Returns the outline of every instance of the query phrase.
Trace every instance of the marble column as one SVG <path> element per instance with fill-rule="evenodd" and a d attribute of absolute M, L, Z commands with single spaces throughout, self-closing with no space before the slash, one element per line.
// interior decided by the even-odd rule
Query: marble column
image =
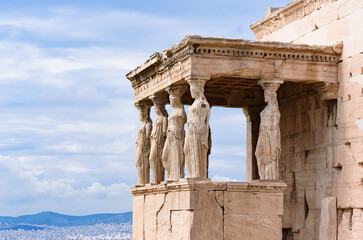
<path fill-rule="evenodd" d="M 257 142 L 258 141 L 260 121 L 260 113 L 263 108 L 259 107 L 245 107 L 247 108 L 243 108 L 243 113 L 245 114 L 246 118 L 247 131 L 246 144 L 246 178 L 247 182 L 254 180 L 259 179 L 259 175 L 258 171 L 257 160 L 255 154 Z"/>
<path fill-rule="evenodd" d="M 167 181 L 179 181 L 180 178 L 184 178 L 185 174 L 185 164 L 183 148 L 184 147 L 185 133 L 184 126 L 187 120 L 186 113 L 181 99 L 187 88 L 187 85 L 172 85 L 165 90 L 169 93 L 169 99 L 171 105 L 174 109 L 168 118 L 168 124 L 166 136 L 166 141 L 163 149 L 162 156 L 162 164 L 165 169 L 167 173 Z"/>
<path fill-rule="evenodd" d="M 151 178 L 151 184 L 158 184 L 162 181 L 164 181 L 164 176 L 165 170 L 162 164 L 162 156 L 163 148 L 165 143 L 168 124 L 168 114 L 165 108 L 166 100 L 166 95 L 152 95 L 150 98 L 154 105 L 155 113 L 157 114 L 157 118 L 153 121 L 153 125 L 151 134 L 150 139 L 151 148 L 150 152 L 149 161 L 152 175 Z"/>
<path fill-rule="evenodd" d="M 150 168 L 149 164 L 150 144 L 150 137 L 152 130 L 152 121 L 150 117 L 150 109 L 151 105 L 146 103 L 141 102 L 135 104 L 139 111 L 139 117 L 142 124 L 138 131 L 138 134 L 136 142 L 136 166 L 138 174 L 138 182 L 137 186 L 143 186 L 150 182 Z"/>
<path fill-rule="evenodd" d="M 267 105 L 260 114 L 260 120 L 259 135 L 256 148 L 255 154 L 257 161 L 260 179 L 263 180 L 279 180 L 279 162 L 281 155 L 281 147 L 280 118 L 281 117 L 278 105 L 277 94 L 277 90 L 283 81 L 279 79 L 270 79 L 272 80 L 263 79 L 257 83 L 263 88 L 264 92 L 264 99 Z"/>
<path fill-rule="evenodd" d="M 187 132 L 186 136 L 184 149 L 185 159 L 189 175 L 192 178 L 200 178 L 204 179 L 208 178 L 208 154 L 210 153 L 211 143 L 209 122 L 210 114 L 210 106 L 204 94 L 204 86 L 209 77 L 191 77 L 187 79 L 187 81 L 190 87 L 191 97 L 195 100 L 188 111 L 189 115 Z"/>

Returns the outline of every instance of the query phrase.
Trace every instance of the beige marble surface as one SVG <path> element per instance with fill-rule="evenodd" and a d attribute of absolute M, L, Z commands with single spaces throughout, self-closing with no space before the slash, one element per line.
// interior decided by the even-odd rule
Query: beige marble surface
<path fill-rule="evenodd" d="M 215 240 L 234 239 L 281 239 L 282 235 L 283 193 L 286 186 L 283 182 L 254 181 L 249 183 L 239 182 L 226 182 L 196 181 L 192 179 L 181 179 L 181 182 L 166 183 L 155 185 L 147 185 L 143 187 L 134 187 L 132 191 L 134 196 L 134 212 L 133 239 L 158 239 L 196 239 L 200 240 L 209 239 Z M 264 231 L 256 231 L 260 224 L 264 224 Z"/>

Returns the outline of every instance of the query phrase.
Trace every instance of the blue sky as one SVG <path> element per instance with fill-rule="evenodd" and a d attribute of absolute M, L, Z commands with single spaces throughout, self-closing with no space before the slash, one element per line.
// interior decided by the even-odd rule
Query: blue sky
<path fill-rule="evenodd" d="M 113 0 L 95 1 L 75 0 L 51 1 L 44 0 L 0 1 L 0 211 L 0 215 L 14 216 L 45 211 L 54 211 L 66 214 L 79 215 L 106 212 L 123 212 L 132 210 L 130 187 L 138 181 L 134 163 L 136 131 L 140 125 L 137 112 L 133 105 L 133 89 L 124 74 L 144 62 L 152 53 L 169 47 L 181 40 L 185 34 L 192 33 L 204 36 L 255 39 L 249 25 L 264 17 L 266 6 L 285 6 L 289 1 L 269 1 L 265 0 L 251 1 L 221 0 L 199 1 L 157 1 L 139 0 L 133 1 Z M 245 119 L 241 109 L 212 108 L 211 122 L 213 146 L 210 164 L 210 177 L 215 180 L 245 180 Z"/>

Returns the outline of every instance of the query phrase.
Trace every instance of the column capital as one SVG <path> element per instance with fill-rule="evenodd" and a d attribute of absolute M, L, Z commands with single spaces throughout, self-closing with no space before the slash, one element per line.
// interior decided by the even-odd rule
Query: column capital
<path fill-rule="evenodd" d="M 186 77 L 185 76 L 185 80 L 189 85 L 190 86 L 198 86 L 204 88 L 205 85 L 208 80 L 210 80 L 210 76 L 208 75 L 190 75 Z"/>
<path fill-rule="evenodd" d="M 154 94 L 150 96 L 149 99 L 153 101 L 152 102 L 155 104 L 153 105 L 165 105 L 167 102 L 167 96 L 164 94 Z"/>
<path fill-rule="evenodd" d="M 322 101 L 330 100 L 334 100 L 338 98 L 338 90 L 339 84 L 337 83 L 329 83 L 323 82 L 325 83 L 321 83 L 315 84 L 313 86 L 314 90 L 316 90 L 319 94 Z"/>
<path fill-rule="evenodd" d="M 186 82 L 187 82 L 191 80 L 193 81 L 194 80 L 202 80 L 206 82 L 206 81 L 210 80 L 210 75 L 200 74 L 193 74 L 189 75 L 184 78 Z"/>
<path fill-rule="evenodd" d="M 269 91 L 277 91 L 280 85 L 284 83 L 284 80 L 280 79 L 262 79 L 257 82 L 265 91 L 271 90 Z"/>
<path fill-rule="evenodd" d="M 151 108 L 152 106 L 153 105 L 149 102 L 143 101 L 139 101 L 141 102 L 135 102 L 134 105 L 135 107 L 142 110 L 146 109 L 146 110 Z"/>
<path fill-rule="evenodd" d="M 171 85 L 169 86 L 165 89 L 168 94 L 171 95 L 176 95 L 181 97 L 185 92 L 187 89 L 187 85 L 183 84 L 180 84 L 176 85 Z"/>
<path fill-rule="evenodd" d="M 263 109 L 263 107 L 251 106 L 253 107 L 249 106 L 251 107 L 244 107 L 242 110 L 245 116 L 247 121 L 252 120 L 258 120 L 259 122 L 260 114 L 260 113 Z"/>
<path fill-rule="evenodd" d="M 249 111 L 250 110 L 246 107 L 242 108 L 242 110 L 247 120 L 248 122 L 250 117 Z"/>

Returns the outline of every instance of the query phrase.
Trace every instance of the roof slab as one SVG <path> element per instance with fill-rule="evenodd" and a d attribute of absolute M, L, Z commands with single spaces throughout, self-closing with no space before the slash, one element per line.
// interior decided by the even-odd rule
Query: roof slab
<path fill-rule="evenodd" d="M 333 46 L 316 46 L 275 42 L 250 41 L 241 39 L 232 39 L 201 37 L 197 35 L 186 35 L 182 41 L 161 53 L 155 53 L 142 65 L 131 71 L 126 76 L 131 82 L 135 92 L 135 102 L 147 101 L 155 94 L 166 94 L 165 90 L 168 86 L 176 84 L 187 84 L 185 80 L 189 78 L 201 78 L 208 79 L 205 88 L 205 94 L 211 105 L 235 107 L 252 106 L 263 104 L 262 89 L 257 83 L 260 79 L 280 79 L 287 83 L 319 85 L 337 85 L 337 65 L 342 47 L 340 43 Z M 188 92 L 183 97 L 183 104 L 191 104 L 192 100 Z"/>

